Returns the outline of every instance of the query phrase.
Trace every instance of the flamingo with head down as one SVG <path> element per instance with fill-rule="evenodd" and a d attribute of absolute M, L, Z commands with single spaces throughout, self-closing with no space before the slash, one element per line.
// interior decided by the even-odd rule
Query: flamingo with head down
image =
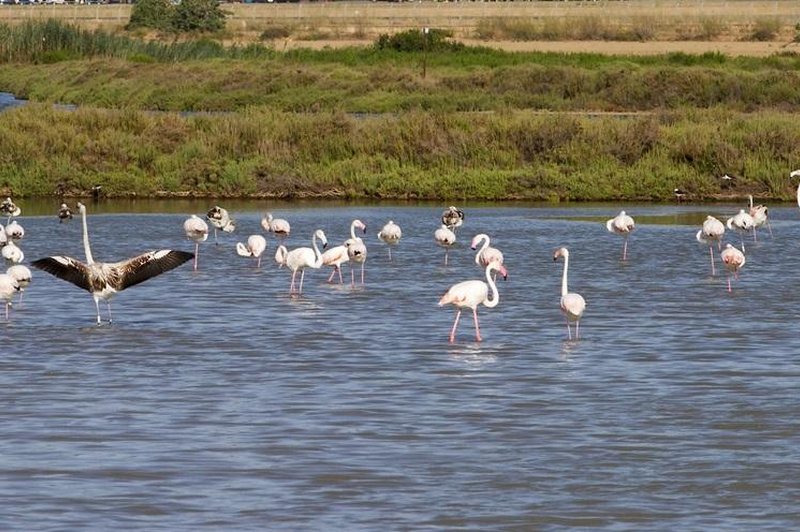
<path fill-rule="evenodd" d="M 204 220 L 193 214 L 183 223 L 183 228 L 187 238 L 195 242 L 194 266 L 193 267 L 194 271 L 197 271 L 198 267 L 199 253 L 199 244 L 207 240 L 209 232 L 208 226 Z"/>
<path fill-rule="evenodd" d="M 444 224 L 439 228 L 435 231 L 434 236 L 437 244 L 445 248 L 445 258 L 444 263 L 446 267 L 448 264 L 448 260 L 449 248 L 456 242 L 456 234 Z"/>
<path fill-rule="evenodd" d="M 717 243 L 719 248 L 721 248 L 721 239 L 725 231 L 725 227 L 719 219 L 709 215 L 704 222 L 701 229 L 696 234 L 696 238 L 698 242 L 709 245 L 709 249 L 711 261 L 712 275 L 713 277 L 715 274 L 715 267 L 713 249 L 713 242 Z"/>
<path fill-rule="evenodd" d="M 606 229 L 610 232 L 624 237 L 623 255 L 622 259 L 623 261 L 627 260 L 628 235 L 635 229 L 635 224 L 633 218 L 626 214 L 627 213 L 623 210 L 615 217 L 606 221 Z"/>
<path fill-rule="evenodd" d="M 236 246 L 238 256 L 249 257 L 253 257 L 257 259 L 256 267 L 260 269 L 262 253 L 266 250 L 267 244 L 266 239 L 260 235 L 257 234 L 249 236 L 246 244 L 239 242 Z"/>
<path fill-rule="evenodd" d="M 380 240 L 386 243 L 389 254 L 389 260 L 392 261 L 391 247 L 399 242 L 402 236 L 402 231 L 399 225 L 398 225 L 391 220 L 389 220 L 377 235 Z"/>
<path fill-rule="evenodd" d="M 744 265 L 746 261 L 744 253 L 730 244 L 727 244 L 725 249 L 721 253 L 722 260 L 728 272 L 727 283 L 728 292 L 732 292 L 731 281 L 731 273 L 737 281 L 738 279 L 738 272 Z"/>

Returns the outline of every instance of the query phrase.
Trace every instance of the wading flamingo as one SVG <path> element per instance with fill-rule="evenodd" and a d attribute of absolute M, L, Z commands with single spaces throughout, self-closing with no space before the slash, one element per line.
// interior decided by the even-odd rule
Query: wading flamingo
<path fill-rule="evenodd" d="M 199 258 L 199 244 L 207 240 L 209 232 L 209 228 L 205 221 L 193 214 L 183 223 L 183 228 L 187 238 L 195 242 L 194 266 L 193 267 L 194 271 L 197 271 Z"/>
<path fill-rule="evenodd" d="M 319 269 L 322 265 L 322 256 L 317 246 L 317 239 L 322 242 L 323 250 L 327 245 L 327 239 L 322 229 L 317 229 L 312 236 L 312 248 L 306 247 L 297 248 L 290 251 L 285 257 L 285 263 L 292 272 L 292 277 L 290 287 L 290 295 L 295 294 L 294 290 L 296 274 L 298 270 L 302 273 L 297 293 L 298 297 L 302 292 L 305 269 L 310 268 Z"/>
<path fill-rule="evenodd" d="M 725 231 L 725 228 L 721 221 L 712 216 L 708 215 L 701 228 L 696 234 L 696 238 L 698 242 L 708 245 L 710 254 L 711 262 L 712 276 L 715 276 L 715 266 L 713 250 L 713 242 L 718 243 L 718 249 L 721 248 L 721 239 Z"/>
<path fill-rule="evenodd" d="M 354 266 L 357 262 L 361 264 L 361 284 L 364 285 L 365 268 L 365 264 L 367 257 L 367 249 L 365 244 L 362 239 L 358 238 L 354 239 L 348 239 L 345 244 L 347 248 L 348 255 L 351 266 L 351 286 L 355 286 L 355 281 Z"/>
<path fill-rule="evenodd" d="M 635 224 L 633 218 L 627 215 L 624 210 L 615 217 L 606 221 L 606 227 L 609 232 L 619 235 L 622 235 L 624 239 L 623 254 L 622 261 L 627 260 L 627 255 L 628 237 L 631 231 L 635 230 Z"/>
<path fill-rule="evenodd" d="M 728 288 L 728 292 L 732 292 L 731 281 L 731 273 L 737 281 L 738 279 L 738 272 L 744 265 L 746 261 L 744 253 L 730 244 L 726 244 L 726 248 L 721 253 L 721 258 L 728 272 L 727 284 Z"/>
<path fill-rule="evenodd" d="M 290 225 L 287 220 L 273 217 L 272 213 L 267 213 L 261 220 L 261 226 L 265 231 L 274 233 L 278 239 L 282 241 L 290 235 Z"/>
<path fill-rule="evenodd" d="M 15 241 L 15 242 L 20 240 L 24 237 L 25 233 L 24 228 L 14 220 L 5 227 L 5 231 L 8 239 Z"/>
<path fill-rule="evenodd" d="M 214 228 L 214 234 L 215 244 L 218 244 L 218 236 L 217 234 L 219 228 L 224 232 L 229 233 L 234 232 L 236 225 L 235 219 L 231 218 L 227 210 L 219 206 L 215 206 L 207 212 L 206 217 L 209 222 Z"/>
<path fill-rule="evenodd" d="M 443 212 L 441 218 L 442 224 L 452 231 L 464 224 L 463 223 L 465 218 L 463 210 L 459 209 L 454 206 L 451 206 Z"/>
<path fill-rule="evenodd" d="M 13 297 L 21 289 L 18 283 L 14 278 L 7 274 L 0 274 L 0 299 L 5 300 L 5 318 L 7 322 L 9 319 L 9 310 L 11 306 Z"/>
<path fill-rule="evenodd" d="M 6 274 L 10 275 L 19 285 L 20 298 L 19 302 L 21 306 L 23 298 L 25 288 L 30 285 L 32 278 L 32 272 L 25 266 L 20 264 L 16 264 L 7 269 Z"/>
<path fill-rule="evenodd" d="M 758 205 L 754 205 L 753 196 L 749 194 L 749 213 L 754 222 L 753 231 L 754 241 L 757 240 L 756 234 L 759 227 L 767 226 L 771 237 L 773 236 L 771 226 L 768 217 L 768 207 L 760 204 Z"/>
<path fill-rule="evenodd" d="M 148 252 L 129 259 L 114 263 L 95 262 L 90 248 L 86 215 L 86 208 L 82 203 L 78 203 L 78 208 L 82 218 L 83 242 L 86 259 L 86 263 L 67 256 L 53 256 L 35 260 L 31 265 L 92 293 L 95 302 L 97 323 L 101 323 L 99 300 L 103 299 L 106 303 L 110 323 L 112 320 L 110 299 L 118 292 L 175 268 L 192 259 L 194 255 L 188 252 L 166 249 Z"/>
<path fill-rule="evenodd" d="M 247 244 L 237 243 L 236 247 L 238 256 L 249 257 L 253 257 L 257 259 L 257 263 L 256 267 L 260 269 L 262 253 L 266 250 L 267 244 L 266 240 L 262 235 L 256 234 L 248 237 Z"/>
<path fill-rule="evenodd" d="M 20 216 L 22 210 L 14 203 L 10 197 L 7 197 L 0 205 L 0 214 L 8 217 L 7 222 L 8 223 L 10 222 L 12 217 Z"/>
<path fill-rule="evenodd" d="M 15 243 L 10 240 L 8 240 L 5 246 L 3 246 L 0 253 L 5 260 L 9 264 L 16 264 L 21 263 L 24 259 L 24 254 L 22 250 Z"/>
<path fill-rule="evenodd" d="M 473 237 L 470 248 L 475 251 L 482 240 L 483 244 L 475 256 L 475 263 L 484 268 L 491 262 L 496 261 L 504 265 L 504 257 L 501 251 L 496 248 L 490 246 L 490 237 L 486 234 L 479 234 Z"/>
<path fill-rule="evenodd" d="M 70 208 L 65 204 L 67 203 L 62 203 L 59 210 L 58 214 L 59 222 L 64 223 L 68 222 L 73 219 L 73 214 Z"/>
<path fill-rule="evenodd" d="M 288 249 L 283 245 L 279 245 L 276 251 L 275 258 L 274 256 L 275 261 L 278 265 L 279 269 L 286 265 L 286 258 L 288 254 Z"/>
<path fill-rule="evenodd" d="M 727 219 L 726 225 L 729 230 L 733 230 L 740 234 L 742 248 L 743 252 L 745 248 L 744 243 L 744 233 L 754 229 L 754 220 L 751 215 L 747 213 L 744 209 L 740 209 L 739 213 L 730 218 Z"/>
<path fill-rule="evenodd" d="M 334 267 L 327 281 L 330 283 L 337 272 L 339 273 L 340 284 L 343 284 L 341 269 L 341 265 L 349 261 L 349 257 L 347 243 L 351 240 L 362 240 L 355 235 L 355 228 L 361 229 L 362 233 L 366 233 L 366 225 L 358 219 L 351 221 L 350 230 L 350 238 L 342 245 L 333 247 L 325 251 L 322 255 L 323 261 L 323 265 Z"/>
<path fill-rule="evenodd" d="M 389 260 L 392 261 L 391 247 L 399 242 L 402 236 L 402 232 L 400 226 L 390 220 L 383 227 L 377 236 L 382 241 L 386 243 L 389 254 Z"/>
<path fill-rule="evenodd" d="M 455 243 L 456 239 L 455 233 L 443 224 L 440 228 L 435 231 L 434 236 L 437 244 L 445 248 L 445 258 L 444 263 L 446 267 L 448 264 L 448 260 L 449 248 Z"/>
<path fill-rule="evenodd" d="M 485 273 L 486 281 L 478 280 L 470 280 L 461 282 L 454 285 L 443 295 L 438 304 L 440 306 L 452 304 L 458 308 L 454 323 L 449 336 L 449 342 L 453 344 L 458 323 L 463 309 L 470 308 L 473 312 L 476 336 L 476 341 L 482 341 L 477 314 L 477 307 L 480 303 L 489 308 L 496 307 L 499 302 L 499 293 L 492 275 L 495 271 L 499 272 L 506 280 L 507 272 L 503 265 L 495 261 L 486 266 Z M 491 289 L 491 299 L 488 297 Z"/>
<path fill-rule="evenodd" d="M 790 172 L 790 178 L 792 178 L 800 176 L 800 169 Z M 800 207 L 800 185 L 799 183 L 796 193 L 798 207 Z"/>
<path fill-rule="evenodd" d="M 575 322 L 575 340 L 579 339 L 579 323 L 582 315 L 586 307 L 586 303 L 584 299 L 580 294 L 568 292 L 568 276 L 569 252 L 566 247 L 562 247 L 554 252 L 553 260 L 556 261 L 560 257 L 564 257 L 564 267 L 562 277 L 561 290 L 560 307 L 566 319 L 568 334 L 568 339 L 572 339 L 570 327 L 570 322 Z"/>

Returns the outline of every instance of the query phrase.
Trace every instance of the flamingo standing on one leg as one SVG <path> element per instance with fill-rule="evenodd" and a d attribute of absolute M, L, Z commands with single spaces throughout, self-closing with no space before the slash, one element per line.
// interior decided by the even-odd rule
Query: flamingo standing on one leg
<path fill-rule="evenodd" d="M 297 293 L 298 297 L 302 292 L 305 268 L 310 268 L 319 269 L 322 265 L 322 255 L 317 246 L 317 240 L 321 241 L 323 245 L 323 250 L 327 245 L 327 239 L 322 229 L 317 229 L 312 236 L 312 248 L 304 247 L 294 249 L 286 254 L 285 259 L 285 263 L 292 272 L 292 278 L 290 288 L 290 295 L 295 294 L 294 290 L 296 274 L 298 270 L 302 273 Z"/>
<path fill-rule="evenodd" d="M 11 223 L 11 218 L 21 215 L 21 209 L 14 203 L 10 197 L 7 197 L 0 205 L 0 214 L 8 216 L 7 223 Z"/>
<path fill-rule="evenodd" d="M 323 265 L 329 266 L 333 266 L 333 270 L 327 281 L 329 284 L 338 271 L 340 284 L 343 284 L 341 269 L 341 265 L 350 260 L 347 243 L 351 240 L 362 240 L 355 235 L 355 229 L 358 228 L 362 230 L 362 234 L 366 232 L 366 225 L 358 219 L 351 221 L 350 230 L 351 238 L 342 245 L 333 247 L 327 250 L 322 254 L 323 260 Z"/>
<path fill-rule="evenodd" d="M 12 264 L 16 264 L 21 263 L 24 259 L 24 254 L 22 250 L 12 241 L 8 240 L 6 244 L 0 251 L 0 253 L 7 263 Z"/>
<path fill-rule="evenodd" d="M 564 257 L 564 267 L 562 277 L 560 307 L 566 318 L 568 333 L 568 339 L 572 339 L 570 327 L 570 321 L 575 322 L 575 339 L 579 340 L 579 323 L 586 306 L 586 302 L 580 294 L 568 292 L 568 272 L 569 252 L 566 247 L 561 247 L 554 253 L 553 260 L 555 261 L 560 257 Z"/>
<path fill-rule="evenodd" d="M 728 288 L 728 292 L 732 292 L 731 281 L 731 272 L 736 280 L 738 280 L 738 272 L 744 265 L 746 261 L 744 253 L 730 244 L 727 244 L 725 249 L 721 253 L 721 258 L 728 272 L 727 284 Z"/>
<path fill-rule="evenodd" d="M 266 250 L 267 244 L 266 239 L 260 235 L 256 234 L 248 237 L 247 244 L 237 243 L 236 247 L 238 255 L 245 257 L 253 257 L 257 258 L 257 263 L 256 267 L 260 269 L 262 253 Z"/>
<path fill-rule="evenodd" d="M 280 218 L 273 218 L 272 213 L 268 213 L 261 219 L 261 226 L 265 231 L 274 233 L 278 239 L 282 241 L 290 235 L 290 225 L 288 221 Z"/>
<path fill-rule="evenodd" d="M 19 302 L 21 306 L 23 298 L 25 288 L 30 285 L 32 278 L 32 273 L 26 266 L 19 264 L 15 264 L 7 269 L 6 274 L 10 275 L 19 285 L 20 297 Z"/>
<path fill-rule="evenodd" d="M 446 267 L 448 264 L 448 258 L 449 248 L 456 242 L 456 234 L 444 224 L 439 228 L 435 231 L 434 236 L 437 244 L 445 248 L 445 258 L 444 263 Z"/>
<path fill-rule="evenodd" d="M 499 302 L 499 293 L 492 275 L 494 271 L 499 271 L 505 280 L 507 276 L 507 272 L 504 266 L 497 262 L 491 262 L 485 269 L 486 281 L 478 280 L 470 280 L 461 282 L 454 285 L 443 295 L 438 304 L 440 306 L 452 304 L 458 308 L 455 319 L 449 338 L 450 343 L 455 342 L 455 334 L 463 308 L 472 308 L 476 334 L 476 341 L 482 341 L 477 314 L 477 307 L 480 303 L 489 308 L 496 307 Z M 491 289 L 491 299 L 488 297 Z"/>
<path fill-rule="evenodd" d="M 196 272 L 198 268 L 199 252 L 199 244 L 207 240 L 209 232 L 209 228 L 205 221 L 193 214 L 184 222 L 183 227 L 187 238 L 195 242 L 194 266 L 193 268 Z"/>
<path fill-rule="evenodd" d="M 8 238 L 16 242 L 24 238 L 25 233 L 24 229 L 16 220 L 12 220 L 5 228 L 6 234 Z"/>
<path fill-rule="evenodd" d="M 442 214 L 441 218 L 442 224 L 446 226 L 449 230 L 454 230 L 463 225 L 465 217 L 464 211 L 453 206 L 449 206 Z"/>
<path fill-rule="evenodd" d="M 753 230 L 754 242 L 757 238 L 756 236 L 757 228 L 767 225 L 771 238 L 773 236 L 771 225 L 768 218 L 768 208 L 762 204 L 754 205 L 753 196 L 749 194 L 749 213 L 754 222 Z"/>
<path fill-rule="evenodd" d="M 224 232 L 230 233 L 234 231 L 236 226 L 235 220 L 231 217 L 226 209 L 218 206 L 215 206 L 207 212 L 206 218 L 214 228 L 214 234 L 215 244 L 218 244 L 218 239 L 217 234 L 219 228 Z"/>
<path fill-rule="evenodd" d="M 5 300 L 5 318 L 7 322 L 9 319 L 9 310 L 11 306 L 13 297 L 20 289 L 18 282 L 11 276 L 7 274 L 0 274 L 0 299 Z"/>
<path fill-rule="evenodd" d="M 390 220 L 383 227 L 377 236 L 382 241 L 386 243 L 389 255 L 389 260 L 392 261 L 391 247 L 399 242 L 402 236 L 402 231 L 399 225 Z"/>
<path fill-rule="evenodd" d="M 713 249 L 713 242 L 716 241 L 719 249 L 721 246 L 721 239 L 725 231 L 725 227 L 722 222 L 714 217 L 709 215 L 704 222 L 701 229 L 697 232 L 696 237 L 698 242 L 709 245 L 709 249 L 711 261 L 712 275 L 713 277 L 715 274 L 715 267 Z"/>
<path fill-rule="evenodd" d="M 623 209 L 616 217 L 609 219 L 606 223 L 606 227 L 608 231 L 615 234 L 622 235 L 624 239 L 623 254 L 622 261 L 627 260 L 628 235 L 635 229 L 635 224 L 633 218 L 626 214 Z"/>
<path fill-rule="evenodd" d="M 745 248 L 744 243 L 744 235 L 747 231 L 754 230 L 755 223 L 753 217 L 743 209 L 740 209 L 739 213 L 728 219 L 726 225 L 729 230 L 735 230 L 740 235 L 743 252 Z"/>

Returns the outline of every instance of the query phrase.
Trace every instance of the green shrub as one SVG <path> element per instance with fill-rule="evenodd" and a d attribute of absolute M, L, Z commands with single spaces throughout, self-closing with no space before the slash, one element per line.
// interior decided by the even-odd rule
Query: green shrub
<path fill-rule="evenodd" d="M 761 41 L 770 41 L 774 39 L 776 35 L 780 30 L 781 24 L 779 19 L 775 18 L 760 18 L 755 23 L 748 40 Z"/>
<path fill-rule="evenodd" d="M 263 30 L 259 37 L 260 41 L 286 38 L 290 36 L 291 32 L 289 28 L 282 26 L 270 26 Z"/>
<path fill-rule="evenodd" d="M 125 29 L 131 30 L 139 28 L 149 28 L 161 30 L 171 30 L 175 9 L 170 0 L 138 0 L 132 7 L 130 19 Z"/>
<path fill-rule="evenodd" d="M 191 32 L 214 32 L 222 30 L 225 25 L 225 18 L 227 14 L 220 6 L 217 0 L 183 0 L 175 8 L 174 15 L 172 19 L 172 26 L 176 31 Z"/>
<path fill-rule="evenodd" d="M 385 34 L 380 35 L 373 46 L 378 50 L 392 50 L 402 52 L 449 51 L 462 50 L 465 46 L 461 43 L 457 43 L 446 40 L 452 36 L 452 32 L 435 28 L 431 28 L 426 33 L 422 30 L 408 30 L 391 35 Z"/>

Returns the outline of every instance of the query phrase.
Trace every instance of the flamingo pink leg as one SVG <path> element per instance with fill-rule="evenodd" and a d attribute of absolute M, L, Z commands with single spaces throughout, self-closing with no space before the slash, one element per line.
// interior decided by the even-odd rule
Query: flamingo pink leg
<path fill-rule="evenodd" d="M 445 248 L 445 259 L 444 263 L 446 267 L 448 264 L 448 258 L 449 248 Z"/>
<path fill-rule="evenodd" d="M 333 278 L 336 273 L 336 270 L 339 268 L 335 266 L 331 273 L 327 281 L 329 283 L 331 283 Z"/>
<path fill-rule="evenodd" d="M 461 314 L 461 310 L 459 309 L 456 314 L 456 317 L 452 328 L 450 333 L 449 340 L 450 343 L 454 343 L 455 339 L 455 335 L 457 327 Z"/>
<path fill-rule="evenodd" d="M 627 235 L 624 239 L 623 256 L 623 261 L 627 260 L 627 248 L 628 240 Z"/>
<path fill-rule="evenodd" d="M 571 330 L 569 322 L 569 319 L 565 317 L 566 319 L 566 323 L 568 331 L 568 339 L 571 340 L 572 340 Z"/>
<path fill-rule="evenodd" d="M 727 279 L 728 291 L 729 293 L 732 292 L 730 276 L 730 274 L 729 274 Z"/>
<path fill-rule="evenodd" d="M 771 227 L 771 225 L 768 220 L 766 223 L 770 234 L 770 237 L 773 237 L 773 233 Z"/>
<path fill-rule="evenodd" d="M 199 243 L 196 243 L 195 249 L 194 266 L 194 271 L 197 271 L 198 267 L 199 249 Z"/>
<path fill-rule="evenodd" d="M 362 262 L 361 267 L 361 284 L 364 285 L 365 268 L 365 264 L 366 263 Z"/>
<path fill-rule="evenodd" d="M 303 282 L 304 280 L 304 274 L 305 270 L 304 268 L 301 272 L 301 277 L 299 286 L 298 295 L 302 293 Z"/>
<path fill-rule="evenodd" d="M 343 284 L 343 280 L 342 275 L 341 268 L 340 266 L 338 267 L 337 268 L 340 281 L 340 284 Z"/>
<path fill-rule="evenodd" d="M 478 320 L 477 313 L 477 309 L 476 307 L 473 311 L 474 322 L 476 331 L 476 341 L 481 342 L 482 340 L 480 333 L 479 325 Z"/>
<path fill-rule="evenodd" d="M 715 267 L 713 250 L 713 246 L 709 246 L 711 261 L 712 272 L 712 276 L 715 276 Z"/>
<path fill-rule="evenodd" d="M 261 258 L 263 257 L 259 256 L 257 262 L 257 268 L 260 268 L 261 266 Z"/>
<path fill-rule="evenodd" d="M 20 296 L 19 303 L 20 309 L 22 306 L 23 298 L 24 294 L 24 291 L 22 290 L 20 290 Z"/>
<path fill-rule="evenodd" d="M 109 323 L 111 323 L 113 321 L 111 309 L 111 305 L 110 300 L 107 300 L 106 302 L 107 306 L 107 310 L 109 319 Z"/>
<path fill-rule="evenodd" d="M 577 341 L 579 338 L 579 321 L 580 320 L 576 321 L 576 333 L 575 337 Z"/>
<path fill-rule="evenodd" d="M 296 271 L 297 270 L 293 271 L 292 276 L 290 287 L 290 295 L 294 293 L 294 287 L 295 281 Z"/>
<path fill-rule="evenodd" d="M 390 262 L 392 261 L 391 246 L 387 246 L 389 257 Z"/>

